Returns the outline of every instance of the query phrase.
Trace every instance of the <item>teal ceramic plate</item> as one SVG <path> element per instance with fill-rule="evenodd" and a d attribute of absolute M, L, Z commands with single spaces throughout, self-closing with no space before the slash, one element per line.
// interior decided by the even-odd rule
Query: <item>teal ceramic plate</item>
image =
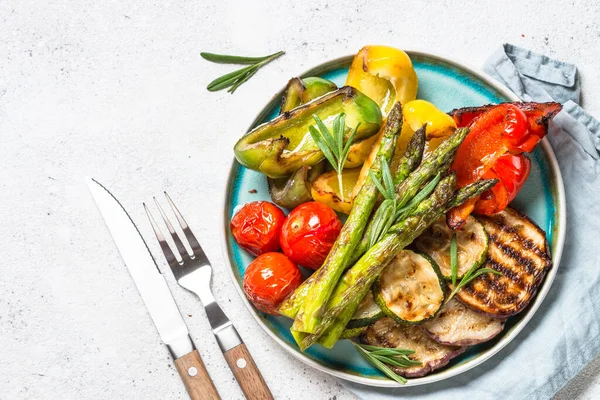
<path fill-rule="evenodd" d="M 246 305 L 261 327 L 283 348 L 305 363 L 337 377 L 367 385 L 386 387 L 400 386 L 395 382 L 388 379 L 364 360 L 347 340 L 342 340 L 331 350 L 315 345 L 303 353 L 297 347 L 289 331 L 291 321 L 283 317 L 268 316 L 256 311 L 247 300 L 242 289 L 243 272 L 253 258 L 235 243 L 229 231 L 229 221 L 237 209 L 246 203 L 257 200 L 270 200 L 265 175 L 244 168 L 234 161 L 225 194 L 224 209 L 223 243 L 234 283 Z M 549 289 L 556 274 L 564 242 L 565 210 L 564 191 L 560 172 L 553 151 L 545 138 L 531 156 L 532 166 L 530 177 L 512 205 L 531 217 L 547 233 L 553 256 L 554 266 L 547 276 L 535 299 L 525 311 L 509 320 L 502 334 L 491 341 L 471 348 L 442 369 L 421 378 L 410 379 L 405 386 L 421 385 L 449 378 L 474 367 L 488 359 L 515 338 L 539 307 Z M 455 108 L 518 100 L 515 96 L 483 73 L 448 58 L 417 51 L 407 51 L 412 60 L 419 79 L 418 98 L 430 101 L 442 110 L 449 111 Z M 348 56 L 325 63 L 312 69 L 301 76 L 321 76 L 331 80 L 343 87 L 352 57 Z M 281 93 L 278 93 L 263 109 L 250 128 L 274 118 L 279 112 Z"/>

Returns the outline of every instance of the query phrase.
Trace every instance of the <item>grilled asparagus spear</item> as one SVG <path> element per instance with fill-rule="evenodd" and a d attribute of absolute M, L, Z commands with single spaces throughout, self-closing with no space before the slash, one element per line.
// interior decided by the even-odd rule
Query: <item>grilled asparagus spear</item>
<path fill-rule="evenodd" d="M 361 238 L 372 210 L 375 205 L 378 192 L 373 180 L 369 176 L 356 198 L 351 212 L 335 243 L 321 268 L 314 273 L 315 277 L 307 290 L 305 299 L 296 317 L 293 327 L 296 331 L 313 333 L 320 321 L 324 306 L 327 302 L 341 275 L 346 268 L 357 244 Z M 388 115 L 376 160 L 372 164 L 371 169 L 377 178 L 381 179 L 381 159 L 390 160 L 402 125 L 402 109 L 400 103 L 396 103 Z"/>

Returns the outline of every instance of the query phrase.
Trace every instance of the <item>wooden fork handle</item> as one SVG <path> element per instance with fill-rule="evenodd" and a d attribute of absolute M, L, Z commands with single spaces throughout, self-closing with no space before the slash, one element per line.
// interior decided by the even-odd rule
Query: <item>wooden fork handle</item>
<path fill-rule="evenodd" d="M 222 400 L 215 387 L 197 350 L 193 351 L 175 360 L 175 365 L 191 399 L 194 400 Z"/>
<path fill-rule="evenodd" d="M 248 400 L 271 400 L 273 397 L 245 344 L 242 343 L 224 352 L 224 356 L 228 364 L 240 386 L 244 394 Z"/>

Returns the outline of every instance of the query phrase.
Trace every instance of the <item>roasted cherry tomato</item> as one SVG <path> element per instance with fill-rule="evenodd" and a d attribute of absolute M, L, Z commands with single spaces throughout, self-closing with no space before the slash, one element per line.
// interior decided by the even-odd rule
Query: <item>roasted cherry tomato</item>
<path fill-rule="evenodd" d="M 257 309 L 266 313 L 276 315 L 280 303 L 301 284 L 302 280 L 301 272 L 297 265 L 292 262 L 284 254 L 273 252 L 269 252 L 259 256 L 249 265 L 244 274 L 243 287 L 247 297 Z"/>
<path fill-rule="evenodd" d="M 495 106 L 488 106 L 455 110 L 451 114 L 458 126 L 469 126 L 470 131 L 458 150 L 452 168 L 457 173 L 457 187 L 462 187 L 481 179 L 496 178 L 500 180 L 498 184 L 478 198 L 468 200 L 459 207 L 452 209 L 447 216 L 447 222 L 449 226 L 456 229 L 460 228 L 470 213 L 475 210 L 480 213 L 491 214 L 502 211 L 515 196 L 527 178 L 530 168 L 530 161 L 525 156 L 517 156 L 526 151 L 532 151 L 535 146 L 547 132 L 548 121 L 562 108 L 559 103 L 505 103 Z"/>
<path fill-rule="evenodd" d="M 285 218 L 283 211 L 273 204 L 265 201 L 256 201 L 244 205 L 234 216 L 230 224 L 230 228 L 233 236 L 239 245 L 253 255 L 259 255 L 267 252 L 276 251 L 279 249 L 280 234 Z"/>
<path fill-rule="evenodd" d="M 324 204 L 316 202 L 308 202 L 296 207 L 288 216 L 284 223 L 280 241 L 283 252 L 293 261 L 307 268 L 316 269 L 320 267 L 323 263 L 339 234 L 342 224 L 337 215 L 331 208 Z"/>

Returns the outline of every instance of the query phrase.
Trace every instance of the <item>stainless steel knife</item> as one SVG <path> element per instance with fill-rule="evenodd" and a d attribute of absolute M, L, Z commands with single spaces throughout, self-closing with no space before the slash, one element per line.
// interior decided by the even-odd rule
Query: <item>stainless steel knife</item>
<path fill-rule="evenodd" d="M 130 217 L 115 197 L 103 186 L 92 178 L 86 178 L 87 183 L 97 205 L 111 233 L 123 259 L 148 310 L 161 338 L 166 345 L 174 359 L 176 367 L 189 394 L 192 399 L 221 399 L 190 336 L 187 328 L 165 280 L 158 268 L 145 242 Z"/>

